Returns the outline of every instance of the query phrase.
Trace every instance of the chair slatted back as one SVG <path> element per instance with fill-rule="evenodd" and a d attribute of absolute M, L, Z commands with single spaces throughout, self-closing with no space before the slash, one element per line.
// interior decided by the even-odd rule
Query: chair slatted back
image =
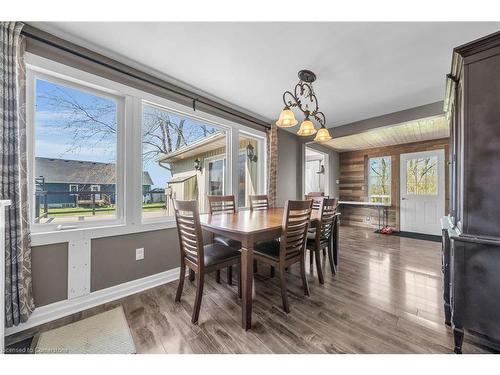
<path fill-rule="evenodd" d="M 200 259 L 204 260 L 203 240 L 201 227 L 199 217 L 198 202 L 194 200 L 192 201 L 182 201 L 173 199 L 175 216 L 179 238 L 181 253 L 181 260 L 184 256 L 192 262 L 198 265 L 203 265 L 203 261 L 199 262 Z"/>
<path fill-rule="evenodd" d="M 282 234 L 280 240 L 280 258 L 285 261 L 302 255 L 306 245 L 307 239 L 307 233 L 309 226 L 310 218 L 312 210 L 312 201 L 292 201 L 288 200 L 286 204 L 283 217 L 282 230 Z"/>
<path fill-rule="evenodd" d="M 208 195 L 209 209 L 209 214 L 236 213 L 236 208 L 234 195 L 220 196 L 212 195 Z"/>
<path fill-rule="evenodd" d="M 266 195 L 251 195 L 249 196 L 250 202 L 250 211 L 267 210 L 269 207 L 269 203 L 268 196 Z"/>
<path fill-rule="evenodd" d="M 337 213 L 338 202 L 338 198 L 327 198 L 323 200 L 320 209 L 320 214 L 321 220 L 320 224 L 319 231 L 316 238 L 323 244 L 329 241 L 332 235 L 334 226 L 336 211 Z"/>
<path fill-rule="evenodd" d="M 312 200 L 312 209 L 315 210 L 319 210 L 324 199 L 329 197 L 327 196 L 312 196 L 306 195 L 306 200 Z"/>

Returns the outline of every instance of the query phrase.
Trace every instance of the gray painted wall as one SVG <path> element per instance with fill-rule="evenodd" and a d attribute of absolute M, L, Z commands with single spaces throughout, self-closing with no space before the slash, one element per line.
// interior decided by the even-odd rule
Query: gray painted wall
<path fill-rule="evenodd" d="M 278 129 L 278 159 L 277 194 L 277 206 L 284 206 L 285 201 L 289 199 L 299 199 L 302 193 L 302 166 L 303 146 L 301 140 L 295 135 L 290 132 Z"/>
<path fill-rule="evenodd" d="M 91 240 L 91 292 L 103 289 L 129 281 L 141 278 L 175 268 L 179 266 L 179 245 L 177 231 L 173 229 L 161 230 L 95 239 Z M 135 261 L 135 249 L 144 247 L 144 260 Z"/>
<path fill-rule="evenodd" d="M 32 250 L 32 277 L 33 291 L 35 306 L 42 306 L 62 300 L 67 299 L 68 283 L 68 243 L 55 244 L 33 247 Z"/>

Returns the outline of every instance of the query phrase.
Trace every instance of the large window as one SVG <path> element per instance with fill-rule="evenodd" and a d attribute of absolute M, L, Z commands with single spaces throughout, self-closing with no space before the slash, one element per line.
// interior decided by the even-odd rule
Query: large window
<path fill-rule="evenodd" d="M 368 177 L 369 201 L 390 204 L 391 202 L 391 156 L 384 156 L 382 157 L 370 158 L 368 161 Z"/>
<path fill-rule="evenodd" d="M 117 102 L 108 96 L 63 82 L 38 78 L 35 82 L 35 105 L 34 118 L 35 122 L 34 145 L 34 222 L 58 224 L 68 222 L 84 222 L 102 219 L 112 219 L 117 217 Z"/>
<path fill-rule="evenodd" d="M 265 132 L 247 128 L 239 124 L 185 106 L 137 89 L 51 61 L 27 54 L 27 86 L 28 164 L 29 186 L 32 198 L 31 207 L 34 236 L 50 242 L 50 231 L 95 228 L 100 227 L 98 231 L 87 232 L 91 238 L 97 232 L 101 236 L 167 228 L 174 224 L 172 198 L 183 200 L 198 200 L 201 214 L 208 211 L 207 195 L 235 194 L 240 208 L 248 206 L 248 195 L 265 193 Z M 58 238 L 71 238 L 69 233 Z"/>
<path fill-rule="evenodd" d="M 222 129 L 210 124 L 187 117 L 154 105 L 143 104 L 142 154 L 143 158 L 143 207 L 142 211 L 144 220 L 173 216 L 172 199 L 185 200 L 198 200 L 200 204 L 200 212 L 207 212 L 207 195 L 225 195 L 226 187 L 225 171 L 226 167 L 226 132 Z"/>

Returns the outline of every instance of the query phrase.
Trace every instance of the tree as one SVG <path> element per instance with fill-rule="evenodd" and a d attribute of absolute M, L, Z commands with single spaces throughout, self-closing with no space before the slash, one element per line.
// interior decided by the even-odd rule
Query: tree
<path fill-rule="evenodd" d="M 412 159 L 407 162 L 407 192 L 413 194 L 433 194 L 437 192 L 436 168 L 437 164 L 436 158 L 431 157 Z"/>
<path fill-rule="evenodd" d="M 117 128 L 116 113 L 116 104 L 112 100 L 92 95 L 78 95 L 71 90 L 66 89 L 60 86 L 54 85 L 52 90 L 46 91 L 42 94 L 38 95 L 37 100 L 43 103 L 44 108 L 60 115 L 60 120 L 56 123 L 62 130 L 71 134 L 71 140 L 64 153 L 72 152 L 76 153 L 83 147 L 91 148 L 116 137 Z M 196 140 L 216 132 L 216 129 L 204 124 L 171 115 L 163 109 L 146 105 L 143 114 L 143 157 L 145 163 L 154 162 L 159 155 L 167 154 L 191 143 Z M 170 167 L 159 164 L 165 168 L 170 170 Z"/>
<path fill-rule="evenodd" d="M 376 183 L 370 184 L 370 195 L 375 195 L 390 196 L 390 177 L 391 173 L 390 168 L 390 158 L 382 157 L 380 158 L 370 159 L 370 174 L 376 178 Z M 383 197 L 379 200 L 383 201 Z"/>

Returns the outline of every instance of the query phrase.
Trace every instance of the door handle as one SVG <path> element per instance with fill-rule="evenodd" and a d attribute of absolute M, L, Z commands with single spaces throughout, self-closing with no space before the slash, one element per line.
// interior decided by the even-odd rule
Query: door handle
<path fill-rule="evenodd" d="M 406 200 L 407 198 L 402 197 L 401 200 Z"/>

